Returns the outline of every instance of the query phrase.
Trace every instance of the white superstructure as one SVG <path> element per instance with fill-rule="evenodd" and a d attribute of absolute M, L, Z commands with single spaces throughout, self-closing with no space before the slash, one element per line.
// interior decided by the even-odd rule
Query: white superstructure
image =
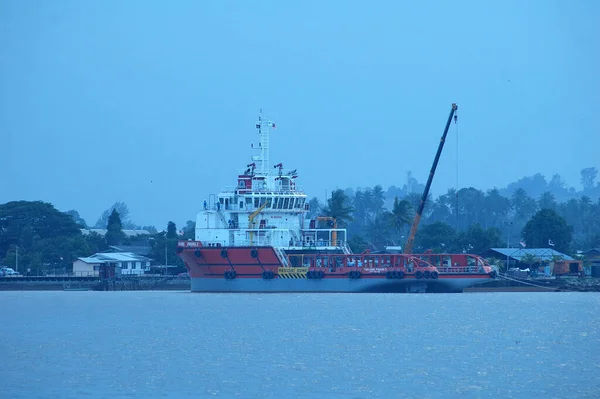
<path fill-rule="evenodd" d="M 269 140 L 270 130 L 276 126 L 272 121 L 264 119 L 261 112 L 255 126 L 259 136 L 259 142 L 251 145 L 255 153 L 245 170 L 238 174 L 236 187 L 224 190 L 217 195 L 211 195 L 203 205 L 203 210 L 197 214 L 195 238 L 206 246 L 217 245 L 230 247 L 239 246 L 271 246 L 284 249 L 307 249 L 340 250 L 345 253 L 350 253 L 346 244 L 346 229 L 336 229 L 335 221 L 331 218 L 317 218 L 313 220 L 306 220 L 305 215 L 308 210 L 307 196 L 296 184 L 297 175 L 296 170 L 284 170 L 282 163 L 269 166 Z M 324 222 L 325 228 L 320 228 Z"/>

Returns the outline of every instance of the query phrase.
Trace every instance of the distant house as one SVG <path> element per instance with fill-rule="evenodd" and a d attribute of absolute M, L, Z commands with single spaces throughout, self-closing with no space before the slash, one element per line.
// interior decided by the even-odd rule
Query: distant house
<path fill-rule="evenodd" d="M 484 254 L 487 257 L 494 257 L 503 260 L 509 259 L 511 262 L 520 263 L 525 256 L 531 255 L 543 262 L 549 262 L 560 257 L 563 260 L 573 260 L 573 258 L 565 254 L 550 248 L 492 248 Z"/>
<path fill-rule="evenodd" d="M 146 230 L 140 230 L 124 229 L 122 230 L 126 237 L 131 237 L 139 235 L 151 235 L 149 234 L 151 233 Z M 106 229 L 81 229 L 81 231 L 83 235 L 87 235 L 92 233 L 96 233 L 104 237 L 107 231 Z"/>
<path fill-rule="evenodd" d="M 73 262 L 73 273 L 77 276 L 92 276 L 96 277 L 100 276 L 104 266 L 115 267 L 116 274 L 127 275 L 141 275 L 150 270 L 152 259 L 129 252 L 105 252 L 95 254 L 89 257 L 83 257 L 79 258 Z"/>
<path fill-rule="evenodd" d="M 506 264 L 508 263 L 508 268 L 514 267 L 525 268 L 530 266 L 522 260 L 526 257 L 532 256 L 539 262 L 533 266 L 542 266 L 546 274 L 564 275 L 567 274 L 576 274 L 582 272 L 582 262 L 574 259 L 568 255 L 549 248 L 492 248 L 483 255 L 487 258 L 498 258 Z"/>

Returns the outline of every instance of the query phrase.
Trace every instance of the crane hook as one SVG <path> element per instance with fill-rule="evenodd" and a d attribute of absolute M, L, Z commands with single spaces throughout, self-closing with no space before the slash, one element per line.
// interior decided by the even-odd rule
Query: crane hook
<path fill-rule="evenodd" d="M 456 125 L 457 121 L 457 116 L 455 113 L 454 118 L 454 122 Z"/>

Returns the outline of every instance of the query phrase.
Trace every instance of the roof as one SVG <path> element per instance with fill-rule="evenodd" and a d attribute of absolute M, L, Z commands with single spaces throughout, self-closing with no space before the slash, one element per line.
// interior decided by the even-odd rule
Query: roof
<path fill-rule="evenodd" d="M 87 263 L 100 263 L 113 262 L 136 261 L 140 261 L 147 262 L 152 260 L 152 259 L 129 252 L 111 252 L 107 253 L 97 253 L 89 257 L 83 257 L 77 258 Z"/>
<path fill-rule="evenodd" d="M 600 254 L 600 248 L 594 248 L 583 252 L 584 255 L 587 255 Z"/>
<path fill-rule="evenodd" d="M 150 254 L 152 253 L 152 249 L 150 246 L 136 245 L 129 246 L 125 245 L 119 245 L 117 246 L 109 246 L 110 250 L 109 252 L 126 252 L 133 253 L 137 255 L 145 256 Z"/>
<path fill-rule="evenodd" d="M 151 233 L 146 230 L 142 230 L 122 229 L 123 233 L 128 237 L 130 237 L 138 235 L 151 235 L 149 234 Z M 96 233 L 102 236 L 106 234 L 107 230 L 105 229 L 81 229 L 82 234 L 87 235 L 92 233 Z"/>
<path fill-rule="evenodd" d="M 534 256 L 538 258 L 543 261 L 551 261 L 553 258 L 553 256 L 559 256 L 566 260 L 574 260 L 573 258 L 567 255 L 552 249 L 548 248 L 528 248 L 530 249 L 522 248 L 491 248 L 491 250 L 498 253 L 503 255 L 505 257 L 509 257 L 518 261 L 520 261 L 525 256 L 529 254 Z"/>

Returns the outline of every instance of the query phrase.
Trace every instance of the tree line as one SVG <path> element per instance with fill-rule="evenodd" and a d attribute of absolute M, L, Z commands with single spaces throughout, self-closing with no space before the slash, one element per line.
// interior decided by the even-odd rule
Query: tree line
<path fill-rule="evenodd" d="M 559 175 L 554 175 L 549 182 L 540 174 L 524 178 L 510 185 L 513 191 L 495 188 L 485 191 L 474 188 L 449 189 L 446 193 L 435 198 L 431 195 L 427 198 L 415 242 L 415 251 L 454 252 L 482 253 L 491 247 L 518 246 L 523 244 L 527 247 L 552 248 L 566 253 L 600 247 L 600 184 L 596 183 L 597 168 L 586 168 L 581 171 L 582 192 L 571 188 L 567 189 Z M 409 172 L 406 184 L 401 188 L 393 186 L 386 191 L 380 185 L 358 189 L 335 190 L 323 205 L 316 197 L 309 200 L 311 216 L 321 213 L 337 218 L 338 225 L 348 228 L 350 246 L 355 252 L 366 249 L 379 250 L 391 245 L 404 245 L 408 237 L 409 230 L 425 188 Z M 526 188 L 537 194 L 533 196 Z M 556 200 L 559 195 L 564 201 Z"/>
<path fill-rule="evenodd" d="M 167 261 L 171 265 L 185 266 L 175 252 L 178 239 L 193 239 L 195 227 L 194 222 L 189 222 L 183 229 L 178 231 L 175 223 L 170 221 L 163 232 L 152 228 L 150 234 L 128 236 L 123 233 L 123 223 L 117 207 L 113 206 L 105 219 L 107 224 L 101 227 L 107 230 L 104 236 L 94 232 L 83 234 L 82 230 L 87 227 L 76 211 L 62 212 L 56 209 L 52 204 L 40 201 L 15 201 L 0 205 L 0 260 L 3 265 L 17 269 L 22 273 L 29 272 L 34 275 L 72 271 L 72 262 L 78 258 L 109 250 L 111 246 L 148 246 L 148 256 L 160 263 Z"/>
<path fill-rule="evenodd" d="M 482 253 L 492 247 L 517 246 L 522 242 L 528 247 L 550 247 L 567 254 L 600 246 L 600 184 L 596 183 L 597 172 L 596 168 L 582 169 L 582 191 L 566 187 L 560 176 L 554 175 L 550 181 L 539 175 L 524 178 L 503 189 L 478 190 L 472 187 L 451 190 L 435 198 L 430 195 L 426 202 L 413 251 L 458 252 Z M 172 220 L 161 232 L 153 226 L 139 226 L 129 219 L 129 210 L 124 202 L 117 202 L 102 213 L 93 227 L 107 229 L 105 237 L 96 233 L 82 234 L 82 229 L 90 228 L 74 209 L 66 212 L 58 211 L 52 204 L 40 201 L 15 201 L 0 205 L 0 260 L 4 266 L 15 267 L 18 258 L 20 271 L 30 268 L 32 273 L 58 269 L 69 270 L 77 257 L 84 257 L 120 245 L 141 245 L 150 247 L 149 256 L 162 264 L 165 260 L 165 247 L 169 264 L 183 265 L 175 250 L 179 239 L 194 239 L 195 223 L 189 220 L 180 231 Z M 350 245 L 354 252 L 361 252 L 366 249 L 381 250 L 390 245 L 404 245 L 424 188 L 409 172 L 406 184 L 399 188 L 391 185 L 386 191 L 380 185 L 356 189 L 334 190 L 324 205 L 315 197 L 309 201 L 310 210 L 307 218 L 322 214 L 336 218 L 338 225 L 348 229 Z M 147 230 L 147 235 L 126 236 L 122 229 Z"/>

